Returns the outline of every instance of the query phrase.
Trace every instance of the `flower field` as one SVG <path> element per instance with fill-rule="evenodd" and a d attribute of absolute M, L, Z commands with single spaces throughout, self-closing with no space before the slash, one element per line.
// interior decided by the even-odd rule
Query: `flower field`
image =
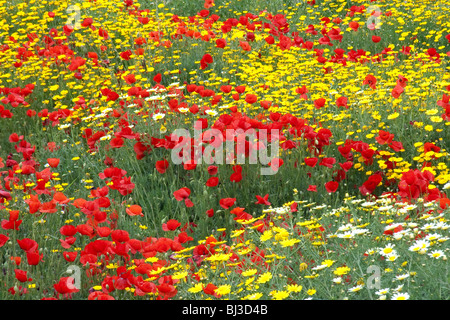
<path fill-rule="evenodd" d="M 0 300 L 421 300 L 446 300 L 450 297 L 448 268 L 450 201 L 450 6 L 446 0 L 260 0 L 153 0 L 26 1 L 0 0 Z"/>

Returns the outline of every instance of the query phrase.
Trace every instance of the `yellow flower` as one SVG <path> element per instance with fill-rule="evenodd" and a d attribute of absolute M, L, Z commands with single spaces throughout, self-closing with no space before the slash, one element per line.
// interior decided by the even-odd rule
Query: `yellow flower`
<path fill-rule="evenodd" d="M 262 293 L 255 293 L 248 295 L 242 298 L 242 300 L 256 300 L 260 299 L 263 295 Z"/>
<path fill-rule="evenodd" d="M 188 289 L 188 292 L 195 293 L 197 293 L 203 290 L 203 285 L 202 283 L 198 283 L 192 287 Z"/>
<path fill-rule="evenodd" d="M 338 267 L 334 272 L 335 275 L 344 275 L 351 271 L 351 269 L 349 267 L 345 266 L 343 267 Z"/>
<path fill-rule="evenodd" d="M 230 293 L 231 289 L 231 285 L 220 285 L 214 292 L 219 295 L 225 295 Z"/>
<path fill-rule="evenodd" d="M 272 238 L 273 236 L 273 234 L 271 230 L 266 230 L 266 232 L 265 230 L 261 236 L 260 235 L 260 239 L 263 243 L 264 242 Z"/>
<path fill-rule="evenodd" d="M 299 292 L 301 291 L 303 287 L 300 285 L 295 284 L 291 285 L 289 285 L 285 288 L 290 292 Z"/>
<path fill-rule="evenodd" d="M 273 290 L 275 291 L 270 292 L 270 295 L 276 300 L 282 300 L 287 298 L 288 296 L 289 298 L 289 292 L 285 291 L 279 291 Z"/>
<path fill-rule="evenodd" d="M 396 112 L 392 114 L 390 114 L 387 118 L 387 119 L 392 120 L 398 117 L 399 115 L 400 114 Z"/>
<path fill-rule="evenodd" d="M 335 261 L 331 260 L 326 260 L 324 261 L 320 264 L 325 265 L 328 267 L 331 267 Z"/>
<path fill-rule="evenodd" d="M 258 278 L 257 282 L 261 284 L 264 283 L 265 283 L 271 280 L 272 278 L 272 274 L 269 272 L 267 272 L 263 274 Z"/>
<path fill-rule="evenodd" d="M 311 296 L 315 294 L 317 292 L 313 287 L 311 290 L 310 288 L 307 292 L 307 294 Z"/>
<path fill-rule="evenodd" d="M 286 239 L 281 241 L 280 240 L 280 244 L 283 246 L 281 247 L 290 247 L 299 242 L 301 241 L 297 239 Z"/>
<path fill-rule="evenodd" d="M 255 275 L 257 271 L 256 269 L 251 269 L 247 270 L 243 272 L 242 271 L 242 276 L 245 276 L 246 277 Z"/>

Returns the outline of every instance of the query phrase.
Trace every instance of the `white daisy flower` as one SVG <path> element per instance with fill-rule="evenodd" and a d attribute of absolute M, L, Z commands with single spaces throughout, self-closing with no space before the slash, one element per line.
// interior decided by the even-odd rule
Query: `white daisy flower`
<path fill-rule="evenodd" d="M 385 256 L 386 260 L 392 262 L 398 259 L 399 256 L 395 250 L 390 253 L 386 255 Z"/>
<path fill-rule="evenodd" d="M 368 207 L 376 205 L 376 202 L 365 202 L 360 204 L 362 205 L 360 206 L 364 207 Z"/>
<path fill-rule="evenodd" d="M 355 286 L 351 288 L 348 289 L 349 292 L 356 292 L 360 291 L 363 287 L 363 285 L 358 285 L 356 286 Z"/>
<path fill-rule="evenodd" d="M 403 289 L 404 285 L 405 284 L 402 284 L 397 287 L 398 288 L 393 289 L 393 291 L 399 292 Z"/>
<path fill-rule="evenodd" d="M 352 228 L 352 224 L 347 224 L 338 228 L 338 231 L 347 231 L 351 229 Z"/>
<path fill-rule="evenodd" d="M 396 280 L 403 280 L 409 277 L 410 276 L 407 272 L 406 274 L 404 274 L 396 276 Z"/>
<path fill-rule="evenodd" d="M 424 238 L 429 241 L 434 241 L 439 239 L 440 237 L 441 239 L 441 235 L 440 235 L 436 233 L 432 234 L 429 234 Z"/>
<path fill-rule="evenodd" d="M 213 110 L 206 110 L 205 113 L 211 116 L 215 116 L 219 113 L 217 111 Z"/>
<path fill-rule="evenodd" d="M 450 238 L 448 237 L 444 236 L 446 237 L 442 237 L 438 239 L 438 242 L 442 242 L 441 243 L 446 241 Z"/>
<path fill-rule="evenodd" d="M 437 227 L 435 223 L 428 223 L 424 225 L 419 229 L 425 230 L 436 229 L 437 229 Z"/>
<path fill-rule="evenodd" d="M 409 294 L 405 292 L 406 293 L 396 293 L 392 296 L 391 300 L 408 300 L 410 296 L 409 295 Z"/>
<path fill-rule="evenodd" d="M 433 258 L 437 259 L 446 258 L 446 257 L 443 251 L 441 250 L 435 250 L 431 252 L 428 255 Z"/>
<path fill-rule="evenodd" d="M 313 270 L 320 270 L 324 269 L 328 267 L 327 265 L 319 265 L 310 269 Z"/>
<path fill-rule="evenodd" d="M 383 288 L 385 289 L 381 289 L 375 292 L 375 294 L 380 295 L 385 295 L 389 293 L 390 289 L 391 288 Z"/>
<path fill-rule="evenodd" d="M 429 247 L 430 243 L 428 241 L 424 240 L 417 240 L 413 245 L 409 247 L 409 251 L 418 252 L 425 249 Z"/>
<path fill-rule="evenodd" d="M 337 278 L 333 278 L 332 281 L 337 284 L 343 283 L 342 282 L 342 278 L 340 277 L 335 277 Z"/>
<path fill-rule="evenodd" d="M 354 237 L 354 233 L 351 231 L 347 231 L 347 232 L 340 234 L 337 235 L 338 238 L 347 239 L 355 238 Z"/>
<path fill-rule="evenodd" d="M 367 229 L 359 229 L 357 228 L 351 231 L 355 234 L 362 234 L 367 233 L 370 231 Z"/>
<path fill-rule="evenodd" d="M 155 113 L 154 115 L 153 113 L 153 117 L 152 115 L 153 120 L 157 121 L 162 119 L 166 116 L 165 115 L 164 113 Z"/>
<path fill-rule="evenodd" d="M 388 243 L 384 248 L 380 249 L 379 254 L 383 256 L 385 256 L 389 254 L 395 250 L 393 249 L 395 246 L 394 244 Z"/>

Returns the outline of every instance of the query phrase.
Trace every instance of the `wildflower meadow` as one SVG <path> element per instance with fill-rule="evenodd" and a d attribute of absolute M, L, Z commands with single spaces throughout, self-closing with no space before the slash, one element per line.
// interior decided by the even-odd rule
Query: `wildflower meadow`
<path fill-rule="evenodd" d="M 450 275 L 448 270 L 450 202 L 450 6 L 447 0 L 90 0 L 0 0 L 0 300 L 429 300 L 448 300 Z"/>

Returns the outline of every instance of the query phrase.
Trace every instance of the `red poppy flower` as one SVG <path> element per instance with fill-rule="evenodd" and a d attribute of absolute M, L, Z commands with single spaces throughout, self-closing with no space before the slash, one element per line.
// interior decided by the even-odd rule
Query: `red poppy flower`
<path fill-rule="evenodd" d="M 372 41 L 375 43 L 377 43 L 381 41 L 381 37 L 379 36 L 373 35 L 372 37 Z"/>
<path fill-rule="evenodd" d="M 113 148 L 120 148 L 122 147 L 124 143 L 124 139 L 120 137 L 116 137 L 112 139 L 111 138 L 110 145 Z"/>
<path fill-rule="evenodd" d="M 209 166 L 207 170 L 209 171 L 207 172 L 211 175 L 213 175 L 217 174 L 218 168 L 219 167 L 215 166 L 211 165 L 212 166 Z"/>
<path fill-rule="evenodd" d="M 373 89 L 375 90 L 376 88 L 376 84 L 377 82 L 376 78 L 372 75 L 370 74 L 366 76 L 363 82 L 363 85 L 368 85 Z"/>
<path fill-rule="evenodd" d="M 28 117 L 32 117 L 36 115 L 37 113 L 36 111 L 32 109 L 28 109 L 26 113 Z"/>
<path fill-rule="evenodd" d="M 76 238 L 72 236 L 68 236 L 63 240 L 64 239 L 60 239 L 61 246 L 66 249 L 70 248 L 75 242 L 76 240 Z"/>
<path fill-rule="evenodd" d="M 9 237 L 5 235 L 1 234 L 0 235 L 0 247 L 4 246 L 9 239 Z"/>
<path fill-rule="evenodd" d="M 28 252 L 26 253 L 27 261 L 28 265 L 38 265 L 41 260 L 42 260 L 43 256 L 43 254 L 39 254 L 36 250 L 36 252 Z"/>
<path fill-rule="evenodd" d="M 336 192 L 339 185 L 339 183 L 335 181 L 330 181 L 326 183 L 325 182 L 325 187 L 327 192 L 330 193 L 332 193 Z"/>
<path fill-rule="evenodd" d="M 108 237 L 111 233 L 111 229 L 109 227 L 105 226 L 101 227 L 97 227 L 96 230 L 97 234 L 101 237 Z"/>
<path fill-rule="evenodd" d="M 237 86 L 236 85 L 235 90 L 238 94 L 241 94 L 245 92 L 246 88 L 245 86 Z"/>
<path fill-rule="evenodd" d="M 258 195 L 256 195 L 257 200 L 259 201 L 255 202 L 255 204 L 262 204 L 270 206 L 271 204 L 268 200 L 269 194 L 267 194 L 263 197 L 262 197 Z"/>
<path fill-rule="evenodd" d="M 71 225 L 65 225 L 61 227 L 59 231 L 60 231 L 61 235 L 66 236 L 70 236 L 68 237 L 74 236 L 77 232 L 77 228 L 75 226 Z"/>
<path fill-rule="evenodd" d="M 352 21 L 349 23 L 349 27 L 354 31 L 357 31 L 359 27 L 359 23 L 356 21 Z"/>
<path fill-rule="evenodd" d="M 393 150 L 396 152 L 400 151 L 404 149 L 402 143 L 397 141 L 392 141 L 388 146 Z"/>
<path fill-rule="evenodd" d="M 142 212 L 142 210 L 141 206 L 137 205 L 131 205 L 130 207 L 126 209 L 126 213 L 131 216 L 144 216 Z"/>
<path fill-rule="evenodd" d="M 319 164 L 320 166 L 324 166 L 330 168 L 332 168 L 335 163 L 336 163 L 336 159 L 332 157 L 328 158 L 322 158 L 321 162 Z"/>
<path fill-rule="evenodd" d="M 231 169 L 235 172 L 230 176 L 230 181 L 235 182 L 240 182 L 242 180 L 242 176 L 241 171 L 242 173 L 242 167 L 240 165 L 236 165 Z"/>
<path fill-rule="evenodd" d="M 245 51 L 251 51 L 252 48 L 251 47 L 247 41 L 239 41 L 239 44 L 241 48 Z"/>
<path fill-rule="evenodd" d="M 186 207 L 191 207 L 194 205 L 190 199 L 189 200 L 189 196 L 191 192 L 189 188 L 188 188 L 185 187 L 178 190 L 173 193 L 174 196 L 177 201 L 183 201 L 184 199 Z"/>
<path fill-rule="evenodd" d="M 71 200 L 65 196 L 62 192 L 55 192 L 53 199 L 56 203 L 60 204 L 60 205 L 69 203 Z"/>
<path fill-rule="evenodd" d="M 125 51 L 120 53 L 120 57 L 125 60 L 127 61 L 131 59 L 132 52 L 131 50 L 127 50 Z"/>
<path fill-rule="evenodd" d="M 130 85 L 136 82 L 136 78 L 135 78 L 134 74 L 129 74 L 125 76 L 124 75 L 124 79 L 126 83 Z"/>
<path fill-rule="evenodd" d="M 336 101 L 337 108 L 338 107 L 345 107 L 347 109 L 349 108 L 348 103 L 348 98 L 344 96 L 339 97 Z"/>
<path fill-rule="evenodd" d="M 222 198 L 219 202 L 220 206 L 225 209 L 227 209 L 234 205 L 236 201 L 236 198 Z"/>
<path fill-rule="evenodd" d="M 379 130 L 379 137 L 378 135 L 375 139 L 378 143 L 382 145 L 391 143 L 395 135 L 383 130 Z"/>
<path fill-rule="evenodd" d="M 258 97 L 256 96 L 258 95 L 252 94 L 247 94 L 245 98 L 245 101 L 250 104 L 252 104 L 256 102 L 257 102 Z"/>
<path fill-rule="evenodd" d="M 346 172 L 351 169 L 352 165 L 353 167 L 353 163 L 354 162 L 348 161 L 344 163 L 339 163 L 339 166 Z"/>
<path fill-rule="evenodd" d="M 205 184 L 206 186 L 211 187 L 216 187 L 218 185 L 219 181 L 220 180 L 216 177 L 213 177 L 209 178 Z"/>
<path fill-rule="evenodd" d="M 93 19 L 91 18 L 85 18 L 81 24 L 84 27 L 88 27 L 92 25 L 93 23 Z"/>
<path fill-rule="evenodd" d="M 315 185 L 309 185 L 307 189 L 307 191 L 316 192 L 317 192 L 317 186 Z"/>
<path fill-rule="evenodd" d="M 220 48 L 224 48 L 227 44 L 225 39 L 221 38 L 219 39 L 217 39 L 216 42 L 216 47 Z"/>
<path fill-rule="evenodd" d="M 76 258 L 78 254 L 78 252 L 72 252 L 64 251 L 63 254 L 64 259 L 69 262 L 71 262 L 75 261 Z"/>
<path fill-rule="evenodd" d="M 123 243 L 128 241 L 129 240 L 130 240 L 129 234 L 127 231 L 118 229 L 111 232 L 111 239 L 115 242 Z"/>
<path fill-rule="evenodd" d="M 78 233 L 82 234 L 80 235 L 85 235 L 91 237 L 93 237 L 95 234 L 93 227 L 87 224 L 81 224 L 76 227 Z"/>
<path fill-rule="evenodd" d="M 310 158 L 305 158 L 305 160 L 304 160 L 306 165 L 310 167 L 315 167 L 318 161 L 318 158 L 314 157 Z"/>
<path fill-rule="evenodd" d="M 162 225 L 162 229 L 165 231 L 173 231 L 177 229 L 181 224 L 180 222 L 174 219 L 170 219 L 167 223 L 163 223 Z"/>
<path fill-rule="evenodd" d="M 373 174 L 367 179 L 359 189 L 360 191 L 363 195 L 372 194 L 376 188 L 382 180 L 382 176 L 379 174 Z"/>
<path fill-rule="evenodd" d="M 214 296 L 218 296 L 217 295 L 215 292 L 215 291 L 218 287 L 212 284 L 212 283 L 208 283 L 210 284 L 207 284 L 207 286 L 203 288 L 203 292 L 206 294 Z"/>
<path fill-rule="evenodd" d="M 440 198 L 439 201 L 439 205 L 441 209 L 446 209 L 444 208 L 450 207 L 450 199 L 446 198 Z"/>
<path fill-rule="evenodd" d="M 56 290 L 58 294 L 69 295 L 71 294 L 79 291 L 80 290 L 76 288 L 74 284 L 74 278 L 70 277 L 61 277 L 58 283 L 53 286 L 55 290 Z"/>
<path fill-rule="evenodd" d="M 175 296 L 178 291 L 177 290 L 173 285 L 167 283 L 163 283 L 157 286 L 157 287 L 159 294 L 158 299 L 164 299 L 162 300 L 169 299 L 174 296 Z"/>
<path fill-rule="evenodd" d="M 213 209 L 209 209 L 206 211 L 206 215 L 211 218 L 212 217 L 214 216 L 214 211 Z M 1 243 L 0 246 L 1 248 Z"/>
<path fill-rule="evenodd" d="M 294 141 L 290 140 L 287 140 L 280 144 L 284 151 L 285 150 L 293 149 L 297 147 Z"/>
<path fill-rule="evenodd" d="M 273 160 L 268 163 L 268 164 L 271 168 L 274 171 L 278 171 L 278 170 L 284 163 L 284 161 L 282 159 L 278 158 L 274 158 Z"/>
<path fill-rule="evenodd" d="M 14 143 L 18 142 L 24 138 L 24 136 L 22 135 L 20 136 L 16 133 L 12 133 L 9 137 L 9 142 Z"/>
<path fill-rule="evenodd" d="M 19 228 L 20 224 L 21 226 L 22 220 L 18 220 L 19 215 L 19 211 L 17 210 L 13 210 L 9 211 L 9 219 L 7 220 L 2 220 L 1 225 L 2 228 L 6 230 L 19 230 L 18 226 Z"/>
<path fill-rule="evenodd" d="M 402 85 L 398 84 L 393 88 L 393 90 L 391 92 L 392 97 L 396 99 L 400 97 L 400 96 L 404 91 L 404 87 Z"/>
<path fill-rule="evenodd" d="M 55 168 L 59 165 L 60 161 L 60 159 L 58 158 L 48 158 L 47 161 L 50 167 Z"/>
<path fill-rule="evenodd" d="M 213 62 L 213 59 L 211 55 L 207 53 L 207 54 L 204 55 L 200 61 L 201 69 L 205 69 L 207 66 Z"/>
<path fill-rule="evenodd" d="M 32 281 L 32 279 L 27 277 L 27 271 L 22 270 L 18 269 L 16 269 L 14 270 L 16 279 L 20 282 L 23 282 Z"/>
<path fill-rule="evenodd" d="M 326 103 L 326 99 L 324 98 L 320 98 L 314 101 L 314 105 L 316 109 L 320 109 L 320 108 L 324 107 L 325 103 Z"/>
<path fill-rule="evenodd" d="M 404 88 L 406 87 L 408 80 L 408 79 L 401 75 L 399 75 L 397 81 L 397 85 L 399 85 L 403 87 Z"/>
<path fill-rule="evenodd" d="M 185 187 L 178 190 L 173 193 L 174 196 L 177 201 L 182 201 L 188 198 L 191 192 L 189 188 Z"/>
<path fill-rule="evenodd" d="M 155 165 L 156 169 L 159 173 L 164 174 L 169 166 L 169 162 L 168 161 L 164 159 L 165 160 L 161 160 L 157 161 Z"/>
<path fill-rule="evenodd" d="M 18 239 L 17 242 L 18 243 L 20 248 L 26 252 L 32 252 L 36 251 L 38 247 L 38 243 L 36 241 L 29 238 L 25 238 L 21 240 Z"/>
<path fill-rule="evenodd" d="M 190 170 L 194 170 L 197 166 L 197 164 L 195 160 L 189 160 L 183 163 L 183 167 L 184 169 L 189 171 Z"/>
<path fill-rule="evenodd" d="M 159 84 L 162 80 L 162 75 L 160 73 L 156 74 L 153 78 L 153 81 Z"/>
<path fill-rule="evenodd" d="M 267 110 L 268 109 L 270 108 L 272 103 L 271 101 L 263 100 L 264 101 L 260 101 L 260 104 L 262 108 Z"/>

